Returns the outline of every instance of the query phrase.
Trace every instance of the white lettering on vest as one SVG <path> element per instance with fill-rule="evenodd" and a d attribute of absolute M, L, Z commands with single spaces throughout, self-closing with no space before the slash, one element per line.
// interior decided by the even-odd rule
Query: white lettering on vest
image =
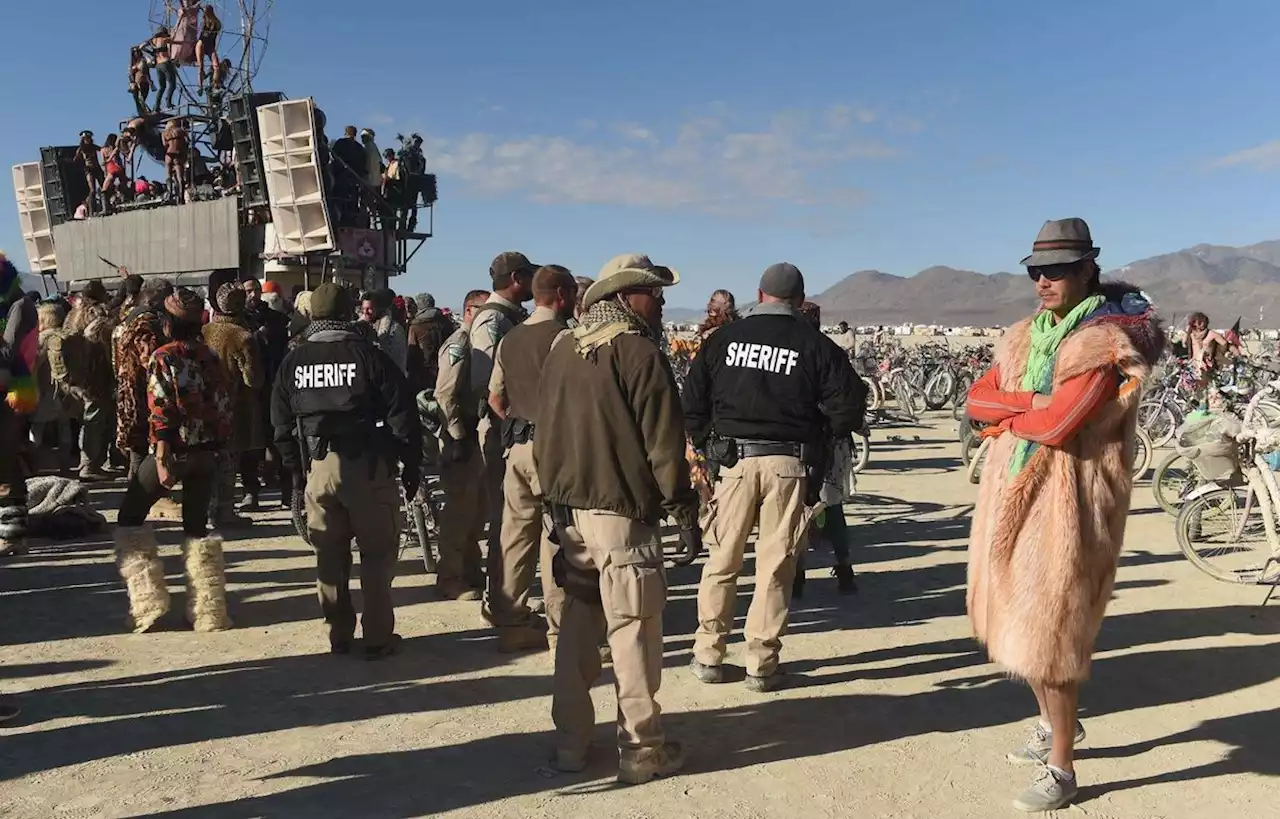
<path fill-rule="evenodd" d="M 349 387 L 354 384 L 356 373 L 356 365 L 353 361 L 346 363 L 324 363 L 305 365 L 300 365 L 295 368 L 295 389 Z"/>
<path fill-rule="evenodd" d="M 798 364 L 799 354 L 795 350 L 768 345 L 731 342 L 726 350 L 725 365 L 732 367 L 744 367 L 769 372 L 790 375 Z"/>

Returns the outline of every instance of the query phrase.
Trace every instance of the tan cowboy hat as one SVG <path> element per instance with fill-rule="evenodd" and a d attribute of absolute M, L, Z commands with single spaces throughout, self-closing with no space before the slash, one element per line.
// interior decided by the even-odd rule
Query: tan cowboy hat
<path fill-rule="evenodd" d="M 595 281 L 587 290 L 583 299 L 583 310 L 588 309 L 597 302 L 629 289 L 651 287 L 665 287 L 677 284 L 681 280 L 678 272 L 670 268 L 653 264 L 648 256 L 639 254 L 625 254 L 616 257 L 608 262 L 601 270 Z"/>
<path fill-rule="evenodd" d="M 1046 221 L 1040 231 L 1033 245 L 1033 252 L 1021 260 L 1020 264 L 1029 267 L 1036 267 L 1072 263 L 1087 259 L 1095 259 L 1100 253 L 1100 249 L 1094 245 L 1088 224 L 1081 218 L 1069 218 L 1067 219 Z"/>

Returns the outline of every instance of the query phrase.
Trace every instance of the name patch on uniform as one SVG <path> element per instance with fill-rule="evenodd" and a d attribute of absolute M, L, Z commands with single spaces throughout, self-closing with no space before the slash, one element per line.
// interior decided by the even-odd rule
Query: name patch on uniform
<path fill-rule="evenodd" d="M 798 363 L 799 353 L 791 349 L 762 344 L 739 342 L 730 342 L 727 346 L 725 361 L 726 366 L 747 368 L 789 375 Z"/>
<path fill-rule="evenodd" d="M 347 363 L 322 363 L 299 366 L 295 368 L 295 389 L 342 387 L 349 387 L 354 383 L 357 365 L 352 361 Z"/>

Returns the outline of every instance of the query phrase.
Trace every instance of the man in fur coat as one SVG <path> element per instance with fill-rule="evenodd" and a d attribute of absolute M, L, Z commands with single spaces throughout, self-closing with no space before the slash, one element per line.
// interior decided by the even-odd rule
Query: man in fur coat
<path fill-rule="evenodd" d="M 242 523 L 233 506 L 236 474 L 239 470 L 246 494 L 244 508 L 256 510 L 260 487 L 256 456 L 265 446 L 264 415 L 262 411 L 263 370 L 262 359 L 257 340 L 245 322 L 246 292 L 235 283 L 227 282 L 219 286 L 214 298 L 214 315 L 202 331 L 203 339 L 220 363 L 233 406 L 232 437 L 221 458 L 219 482 L 215 492 L 215 505 L 211 519 L 219 526 Z"/>
<path fill-rule="evenodd" d="M 1134 286 L 1101 282 L 1090 230 L 1082 219 L 1046 222 L 1024 263 L 1042 309 L 1008 329 L 997 348 L 994 366 L 971 388 L 967 407 L 972 420 L 989 425 L 983 434 L 992 437 L 973 519 L 969 556 L 967 604 L 974 631 L 995 662 L 1030 685 L 1039 705 L 1039 721 L 1026 745 L 1008 755 L 1012 762 L 1038 765 L 1035 781 L 1013 802 L 1018 809 L 1030 812 L 1057 810 L 1078 794 L 1072 752 L 1085 733 L 1076 717 L 1079 685 L 1087 678 L 1094 644 L 1113 586 L 1132 490 L 1131 464 L 1141 383 L 1159 357 L 1165 338 L 1151 306 Z"/>

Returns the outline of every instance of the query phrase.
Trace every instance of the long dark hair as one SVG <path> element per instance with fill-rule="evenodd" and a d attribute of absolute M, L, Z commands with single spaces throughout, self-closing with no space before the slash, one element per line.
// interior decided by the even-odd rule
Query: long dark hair
<path fill-rule="evenodd" d="M 1090 270 L 1089 291 L 1090 295 L 1102 292 L 1102 284 L 1100 278 L 1101 270 L 1095 259 L 1087 259 L 1082 262 L 1086 270 Z"/>

